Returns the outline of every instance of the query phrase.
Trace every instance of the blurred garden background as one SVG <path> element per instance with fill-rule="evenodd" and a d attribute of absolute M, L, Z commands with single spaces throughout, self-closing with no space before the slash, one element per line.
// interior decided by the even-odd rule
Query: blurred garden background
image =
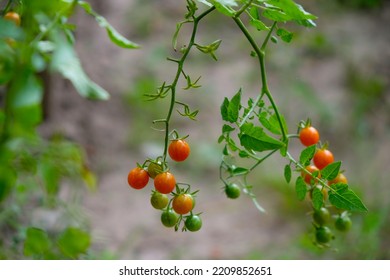
<path fill-rule="evenodd" d="M 260 213 L 247 195 L 235 200 L 226 199 L 218 173 L 222 147 L 217 142 L 223 124 L 219 109 L 225 95 L 231 98 L 241 87 L 246 98 L 257 95 L 260 83 L 258 70 L 250 54 L 249 46 L 232 22 L 216 13 L 200 24 L 200 40 L 205 43 L 221 39 L 217 62 L 199 52 L 193 52 L 184 68 L 195 77 L 201 76 L 201 87 L 191 92 L 180 92 L 184 101 L 200 111 L 195 122 L 175 116 L 173 126 L 179 128 L 183 135 L 188 134 L 192 152 L 188 161 L 171 166 L 179 180 L 183 178 L 201 192 L 197 194 L 196 210 L 202 212 L 203 226 L 198 233 L 175 231 L 161 226 L 160 213 L 149 206 L 151 184 L 143 192 L 130 189 L 127 183 L 127 174 L 135 165 L 162 153 L 164 134 L 153 128 L 152 120 L 165 117 L 168 103 L 145 100 L 143 94 L 152 92 L 165 81 L 173 80 L 176 65 L 165 58 L 175 56 L 171 43 L 176 26 L 186 12 L 185 1 L 169 0 L 116 0 L 112 1 L 90 0 L 91 6 L 124 35 L 142 47 L 135 50 L 119 49 L 110 42 L 104 29 L 97 28 L 95 20 L 80 11 L 71 20 L 78 25 L 76 32 L 76 50 L 88 75 L 111 94 L 109 101 L 89 101 L 80 97 L 69 83 L 54 75 L 50 81 L 50 93 L 45 120 L 38 128 L 44 138 L 60 137 L 80 144 L 85 151 L 89 168 L 97 177 L 96 187 L 87 188 L 78 181 L 62 180 L 61 201 L 55 209 L 34 200 L 34 208 L 26 198 L 18 199 L 24 204 L 15 210 L 18 215 L 25 215 L 29 225 L 53 231 L 70 224 L 83 228 L 91 234 L 91 246 L 84 258 L 101 259 L 390 259 L 390 192 L 389 188 L 390 144 L 390 2 L 385 0 L 300 0 L 305 9 L 318 16 L 317 28 L 289 27 L 295 35 L 291 43 L 270 44 L 267 54 L 267 63 L 270 89 L 287 120 L 290 133 L 295 133 L 300 120 L 310 118 L 321 134 L 321 139 L 328 140 L 337 161 L 341 160 L 351 187 L 363 200 L 370 212 L 361 214 L 354 213 L 352 230 L 332 242 L 334 249 L 324 250 L 314 247 L 309 203 L 297 201 L 293 183 L 287 184 L 283 176 L 284 161 L 277 156 L 269 158 L 250 178 L 259 201 L 267 213 Z M 6 239 L 12 231 L 3 226 L 12 216 L 0 215 L 0 234 L 3 238 L 0 253 L 2 258 L 26 258 L 15 253 L 25 233 L 21 225 L 10 246 Z M 184 29 L 179 38 L 179 46 L 188 40 L 189 30 Z M 298 153 L 301 148 L 298 141 L 291 143 L 292 153 Z"/>

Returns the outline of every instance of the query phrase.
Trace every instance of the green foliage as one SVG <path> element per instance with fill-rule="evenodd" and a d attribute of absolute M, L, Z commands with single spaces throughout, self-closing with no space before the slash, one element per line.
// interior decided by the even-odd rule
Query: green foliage
<path fill-rule="evenodd" d="M 21 1 L 9 1 L 0 12 L 0 84 L 1 88 L 0 111 L 0 231 L 4 232 L 0 248 L 1 258 L 68 259 L 76 259 L 87 253 L 92 238 L 88 232 L 74 227 L 47 229 L 31 222 L 35 210 L 41 209 L 47 211 L 55 209 L 60 212 L 67 212 L 67 202 L 60 199 L 59 194 L 65 180 L 71 180 L 71 185 L 77 186 L 82 182 L 92 190 L 96 184 L 96 177 L 88 167 L 86 157 L 81 147 L 64 139 L 59 135 L 55 135 L 49 140 L 41 138 L 37 132 L 37 126 L 43 122 L 43 95 L 46 90 L 40 74 L 52 71 L 60 73 L 63 77 L 70 80 L 82 97 L 103 100 L 108 98 L 109 94 L 102 88 L 90 80 L 84 71 L 74 48 L 74 25 L 67 22 L 79 5 L 88 13 L 95 17 L 101 27 L 105 28 L 111 41 L 120 47 L 129 48 L 139 47 L 122 36 L 101 16 L 94 12 L 89 4 L 83 1 L 57 0 Z M 2 17 L 10 11 L 17 12 L 21 19 L 21 26 Z M 64 221 L 65 226 L 72 223 L 69 218 Z"/>

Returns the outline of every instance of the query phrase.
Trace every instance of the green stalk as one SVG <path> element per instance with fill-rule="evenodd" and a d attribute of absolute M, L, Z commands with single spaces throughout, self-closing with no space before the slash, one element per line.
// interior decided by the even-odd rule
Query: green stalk
<path fill-rule="evenodd" d="M 257 56 L 259 60 L 262 84 L 262 91 L 260 97 L 265 94 L 269 100 L 277 118 L 280 127 L 282 132 L 283 142 L 287 142 L 287 137 L 282 121 L 281 116 L 271 93 L 268 88 L 267 78 L 265 64 L 265 50 L 271 36 L 276 26 L 277 22 L 274 22 L 263 43 L 260 49 L 253 37 L 239 17 L 233 17 L 233 19 L 249 42 Z M 258 101 L 253 104 L 253 107 L 249 111 L 249 113 L 253 112 L 253 111 L 257 105 Z M 248 115 L 243 119 L 245 120 L 250 116 Z M 256 99 L 259 100 L 260 98 Z"/>
<path fill-rule="evenodd" d="M 171 85 L 171 98 L 170 105 L 167 116 L 165 120 L 165 138 L 163 158 L 163 162 L 166 162 L 169 138 L 169 125 L 170 121 L 176 101 L 176 89 L 181 73 L 182 75 L 184 63 L 191 50 L 194 45 L 199 22 L 207 15 L 216 8 L 213 6 L 198 16 L 193 18 L 193 28 L 190 40 L 187 47 L 180 60 L 175 61 L 178 65 L 177 71 L 174 79 Z"/>

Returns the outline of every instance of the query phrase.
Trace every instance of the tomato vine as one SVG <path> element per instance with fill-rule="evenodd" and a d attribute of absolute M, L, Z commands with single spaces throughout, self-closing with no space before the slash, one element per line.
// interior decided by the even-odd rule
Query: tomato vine
<path fill-rule="evenodd" d="M 288 44 L 294 35 L 283 26 L 290 22 L 306 27 L 315 27 L 316 16 L 308 12 L 300 5 L 291 0 L 187 0 L 187 12 L 184 17 L 184 21 L 178 23 L 172 41 L 174 50 L 182 54 L 180 58 L 168 58 L 168 60 L 177 64 L 176 73 L 171 83 L 164 82 L 155 94 L 146 95 L 150 101 L 170 96 L 170 103 L 166 118 L 154 121 L 154 123 L 165 123 L 164 151 L 161 156 L 155 160 L 147 160 L 142 166 L 146 169 L 149 162 L 161 164 L 163 172 L 169 170 L 167 160 L 168 145 L 173 133 L 179 136 L 175 130 L 171 131 L 170 122 L 176 105 L 184 107 L 184 112 L 179 114 L 194 120 L 199 110 L 192 111 L 188 105 L 177 100 L 179 79 L 183 77 L 187 83 L 186 89 L 199 87 L 199 78 L 193 79 L 184 70 L 184 65 L 193 47 L 217 60 L 216 53 L 222 41 L 218 39 L 208 45 L 197 44 L 199 22 L 213 12 L 217 12 L 222 16 L 232 20 L 252 48 L 251 56 L 257 58 L 261 85 L 259 93 L 255 99 L 249 98 L 246 104 L 243 100 L 243 92 L 240 88 L 230 100 L 226 96 L 220 108 L 221 117 L 224 122 L 218 142 L 223 145 L 222 158 L 219 170 L 219 176 L 224 185 L 225 192 L 229 198 L 239 198 L 241 189 L 251 197 L 256 207 L 261 211 L 265 211 L 257 200 L 247 176 L 278 151 L 287 162 L 284 169 L 284 177 L 289 184 L 294 170 L 297 174 L 295 185 L 298 200 L 304 200 L 309 193 L 312 211 L 316 212 L 323 208 L 338 215 L 349 216 L 349 212 L 356 211 L 364 212 L 368 210 L 361 200 L 349 187 L 345 181 L 330 183 L 342 175 L 341 161 L 334 162 L 333 155 L 328 149 L 326 153 L 327 158 L 320 154 L 328 147 L 320 144 L 319 134 L 312 139 L 302 140 L 305 146 L 296 160 L 288 150 L 294 139 L 299 138 L 301 132 L 311 126 L 310 120 L 305 122 L 301 121 L 297 126 L 297 133 L 289 134 L 286 121 L 275 101 L 268 84 L 266 69 L 266 55 L 270 42 L 277 43 L 279 38 Z M 328 247 L 333 235 L 328 227 L 313 220 L 314 234 L 314 243 L 321 247 Z M 183 25 L 192 23 L 192 29 L 189 42 L 177 49 L 177 40 Z M 264 40 L 259 45 L 251 29 L 264 33 Z M 173 193 L 174 197 L 182 193 L 190 193 L 190 187 L 184 190 L 177 187 L 177 193 Z M 309 169 L 313 158 L 316 165 L 321 168 Z M 165 216 L 171 213 L 170 202 L 165 210 Z M 183 219 L 178 219 L 175 227 L 176 231 L 179 223 Z M 204 5 L 205 9 L 198 7 L 197 2 Z M 240 166 L 235 166 L 240 158 Z M 182 230 L 186 230 L 185 224 Z"/>

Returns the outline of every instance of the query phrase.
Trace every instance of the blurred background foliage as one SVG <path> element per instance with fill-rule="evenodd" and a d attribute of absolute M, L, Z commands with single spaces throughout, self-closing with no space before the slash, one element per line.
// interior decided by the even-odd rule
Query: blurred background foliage
<path fill-rule="evenodd" d="M 283 176 L 284 162 L 275 157 L 265 162 L 251 179 L 255 192 L 266 208 L 267 214 L 258 213 L 248 197 L 243 196 L 237 201 L 231 201 L 224 197 L 217 171 L 222 147 L 217 144 L 222 122 L 219 115 L 219 108 L 224 96 L 232 97 L 239 87 L 243 87 L 245 96 L 257 95 L 259 84 L 258 73 L 249 55 L 249 48 L 230 22 L 215 14 L 210 16 L 200 27 L 201 43 L 222 39 L 217 62 L 199 53 L 192 53 L 185 67 L 193 76 L 201 76 L 201 88 L 180 97 L 200 112 L 195 123 L 175 116 L 174 125 L 183 135 L 190 134 L 191 160 L 174 169 L 201 189 L 197 203 L 204 213 L 205 221 L 202 231 L 195 234 L 167 232 L 149 207 L 148 195 L 128 191 L 124 178 L 137 161 L 158 156 L 163 144 L 161 128 L 152 126 L 152 121 L 165 115 L 167 101 L 146 102 L 143 94 L 154 91 L 163 81 L 172 79 L 174 67 L 165 57 L 174 55 L 170 45 L 176 22 L 181 20 L 185 11 L 184 1 L 164 0 L 164 5 L 158 0 L 115 1 L 91 0 L 92 7 L 104 16 L 128 37 L 142 45 L 142 49 L 129 52 L 117 51 L 107 45 L 104 32 L 92 30 L 92 22 L 77 16 L 73 20 L 78 24 L 76 48 L 86 71 L 112 94 L 110 101 L 97 104 L 83 101 L 56 78 L 50 107 L 52 113 L 39 128 L 44 140 L 32 143 L 25 139 L 15 144 L 17 150 L 41 151 L 41 145 L 46 146 L 43 153 L 20 152 L 14 163 L 20 171 L 44 175 L 40 184 L 36 175 L 17 182 L 12 203 L 2 203 L 0 210 L 0 258 L 32 258 L 35 253 L 44 258 L 135 258 L 234 259 L 389 259 L 390 209 L 389 173 L 390 99 L 390 61 L 389 44 L 390 4 L 384 0 L 365 0 L 299 1 L 307 10 L 319 16 L 317 28 L 308 30 L 293 26 L 288 27 L 295 35 L 290 45 L 281 41 L 271 46 L 267 53 L 270 88 L 286 119 L 291 133 L 295 132 L 299 120 L 310 117 L 324 139 L 328 140 L 337 160 L 342 160 L 351 186 L 365 202 L 369 210 L 368 214 L 354 214 L 352 231 L 333 241 L 334 249 L 321 250 L 314 246 L 309 205 L 298 201 L 292 186 L 285 183 Z M 67 188 L 61 195 L 61 201 L 51 199 L 50 192 L 56 192 L 60 177 L 62 186 L 80 185 L 80 175 L 95 184 L 93 178 L 80 173 L 91 168 L 99 177 L 96 192 L 86 194 L 83 188 Z M 188 32 L 184 29 L 178 42 L 184 44 Z M 35 189 L 44 187 L 48 190 L 44 198 Z M 300 145 L 292 145 L 293 153 L 299 153 Z M 8 175 L 6 180 L 15 180 Z M 140 220 L 140 213 L 146 216 Z"/>

